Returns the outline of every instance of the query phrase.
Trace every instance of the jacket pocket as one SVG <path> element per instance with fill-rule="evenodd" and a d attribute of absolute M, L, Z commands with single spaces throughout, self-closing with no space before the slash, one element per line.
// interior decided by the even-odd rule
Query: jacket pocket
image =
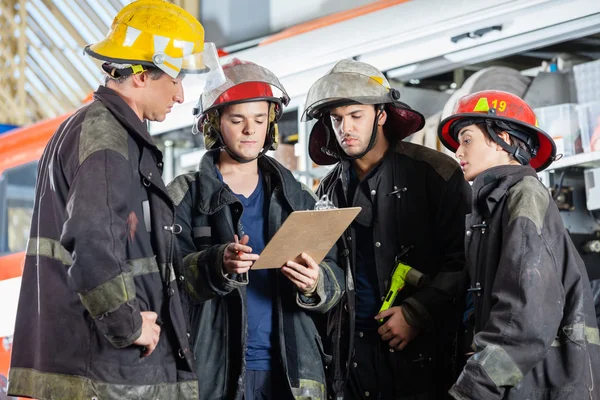
<path fill-rule="evenodd" d="M 390 362 L 394 367 L 394 376 L 402 376 L 402 386 L 406 393 L 422 393 L 435 390 L 448 379 L 444 376 L 443 360 L 439 357 L 435 349 L 437 337 L 431 335 L 427 335 L 423 333 L 416 337 L 404 350 L 389 352 Z"/>
<path fill-rule="evenodd" d="M 330 364 L 332 360 L 332 356 L 326 353 L 323 344 L 322 339 L 319 334 L 315 335 L 315 339 L 323 364 L 324 367 L 326 367 Z"/>

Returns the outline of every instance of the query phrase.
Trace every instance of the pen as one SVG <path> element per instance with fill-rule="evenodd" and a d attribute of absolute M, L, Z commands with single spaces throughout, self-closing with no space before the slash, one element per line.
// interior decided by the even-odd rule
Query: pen
<path fill-rule="evenodd" d="M 239 240 L 237 234 L 234 235 L 235 244 L 239 244 Z M 236 252 L 239 257 L 244 253 L 242 251 L 238 251 Z"/>

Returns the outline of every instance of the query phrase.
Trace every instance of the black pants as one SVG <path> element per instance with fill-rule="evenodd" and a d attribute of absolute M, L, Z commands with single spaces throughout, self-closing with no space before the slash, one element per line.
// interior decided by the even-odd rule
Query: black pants
<path fill-rule="evenodd" d="M 356 332 L 354 345 L 355 351 L 350 365 L 349 378 L 345 390 L 344 400 L 439 400 L 447 397 L 437 397 L 433 388 L 426 384 L 422 386 L 415 382 L 414 375 L 419 375 L 419 370 L 426 374 L 418 360 L 418 356 L 413 360 L 413 355 L 408 352 L 391 351 L 387 343 L 382 341 L 376 331 L 372 332 Z"/>
<path fill-rule="evenodd" d="M 281 374 L 275 374 L 270 371 L 248 370 L 245 373 L 245 385 L 244 396 L 245 400 L 279 400 L 285 398 L 285 383 L 284 378 L 280 377 Z"/>

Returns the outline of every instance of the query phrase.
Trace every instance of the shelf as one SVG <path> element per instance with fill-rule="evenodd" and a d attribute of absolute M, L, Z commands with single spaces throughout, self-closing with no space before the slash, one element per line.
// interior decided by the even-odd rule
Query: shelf
<path fill-rule="evenodd" d="M 548 171 L 555 170 L 563 169 L 572 167 L 589 168 L 600 167 L 600 151 L 595 152 L 582 153 L 572 156 L 563 157 L 563 158 L 551 164 L 547 169 Z"/>

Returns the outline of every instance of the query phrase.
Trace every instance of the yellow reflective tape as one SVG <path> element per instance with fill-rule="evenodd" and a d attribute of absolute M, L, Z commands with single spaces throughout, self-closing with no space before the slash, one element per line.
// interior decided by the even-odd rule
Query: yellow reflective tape
<path fill-rule="evenodd" d="M 184 257 L 183 261 L 184 263 L 184 272 L 186 288 L 186 291 L 195 301 L 200 302 L 204 301 L 206 297 L 210 298 L 211 296 L 204 288 L 196 284 L 201 278 L 200 271 L 198 265 L 198 260 L 200 256 L 200 252 L 195 252 L 197 253 L 192 253 Z"/>
<path fill-rule="evenodd" d="M 9 383 L 8 390 L 11 395 L 43 399 L 123 399 L 132 398 L 133 393 L 137 399 L 193 399 L 198 398 L 198 390 L 197 381 L 186 381 L 174 383 L 157 382 L 151 385 L 136 385 L 114 384 L 93 380 L 82 376 L 52 373 L 42 372 L 35 369 L 12 367 L 9 372 Z"/>
<path fill-rule="evenodd" d="M 325 400 L 325 386 L 323 383 L 313 380 L 303 379 L 299 379 L 299 388 L 292 388 L 292 393 L 295 400 Z"/>
<path fill-rule="evenodd" d="M 42 256 L 52 258 L 57 260 L 68 266 L 72 265 L 73 261 L 70 253 L 62 246 L 58 240 L 48 238 L 41 237 L 37 238 L 30 238 L 27 245 L 26 256 Z"/>
<path fill-rule="evenodd" d="M 129 156 L 128 149 L 128 132 L 123 126 L 102 102 L 93 102 L 87 109 L 84 120 L 81 126 L 81 131 L 79 137 L 79 165 L 83 164 L 85 160 L 97 151 L 111 150 L 121 155 L 127 160 Z M 100 139 L 98 132 L 103 132 Z"/>
<path fill-rule="evenodd" d="M 135 285 L 133 279 L 133 274 L 129 272 L 118 275 L 114 278 L 104 283 L 85 293 L 79 293 L 79 296 L 84 306 L 94 319 L 104 314 L 115 310 L 123 304 L 134 299 L 136 295 Z"/>
<path fill-rule="evenodd" d="M 475 353 L 471 359 L 474 362 L 480 365 L 497 387 L 506 386 L 515 386 L 523 379 L 523 375 L 518 366 L 506 351 L 505 349 L 500 346 L 494 345 L 487 345 L 481 352 Z"/>
<path fill-rule="evenodd" d="M 341 288 L 337 280 L 333 271 L 329 265 L 325 262 L 324 261 L 319 265 L 325 270 L 326 270 L 330 280 L 331 280 L 334 286 L 334 293 L 331 299 L 329 299 L 330 303 L 332 301 L 335 303 L 337 303 L 338 298 L 341 294 Z M 323 277 L 320 278 L 323 279 Z"/>
<path fill-rule="evenodd" d="M 479 99 L 473 111 L 486 112 L 488 112 L 490 107 L 489 108 L 488 99 L 484 97 L 483 97 Z"/>
<path fill-rule="evenodd" d="M 176 67 L 174 64 L 170 63 L 169 62 L 165 60 L 164 62 L 163 60 L 163 64 L 169 68 L 174 70 L 176 71 L 180 71 L 180 68 Z"/>
<path fill-rule="evenodd" d="M 600 346 L 600 336 L 598 328 L 590 327 L 581 322 L 577 324 L 564 326 L 559 333 L 558 337 L 553 340 L 552 347 L 559 347 L 568 342 L 582 344 L 585 342 Z"/>
<path fill-rule="evenodd" d="M 585 336 L 588 343 L 600 346 L 600 335 L 599 330 L 600 329 L 591 327 L 585 326 L 584 331 L 585 329 Z"/>
<path fill-rule="evenodd" d="M 152 257 L 142 258 L 130 260 L 129 259 L 126 263 L 130 266 L 133 276 L 137 276 L 152 273 L 156 273 L 160 272 L 159 267 L 154 256 Z"/>

